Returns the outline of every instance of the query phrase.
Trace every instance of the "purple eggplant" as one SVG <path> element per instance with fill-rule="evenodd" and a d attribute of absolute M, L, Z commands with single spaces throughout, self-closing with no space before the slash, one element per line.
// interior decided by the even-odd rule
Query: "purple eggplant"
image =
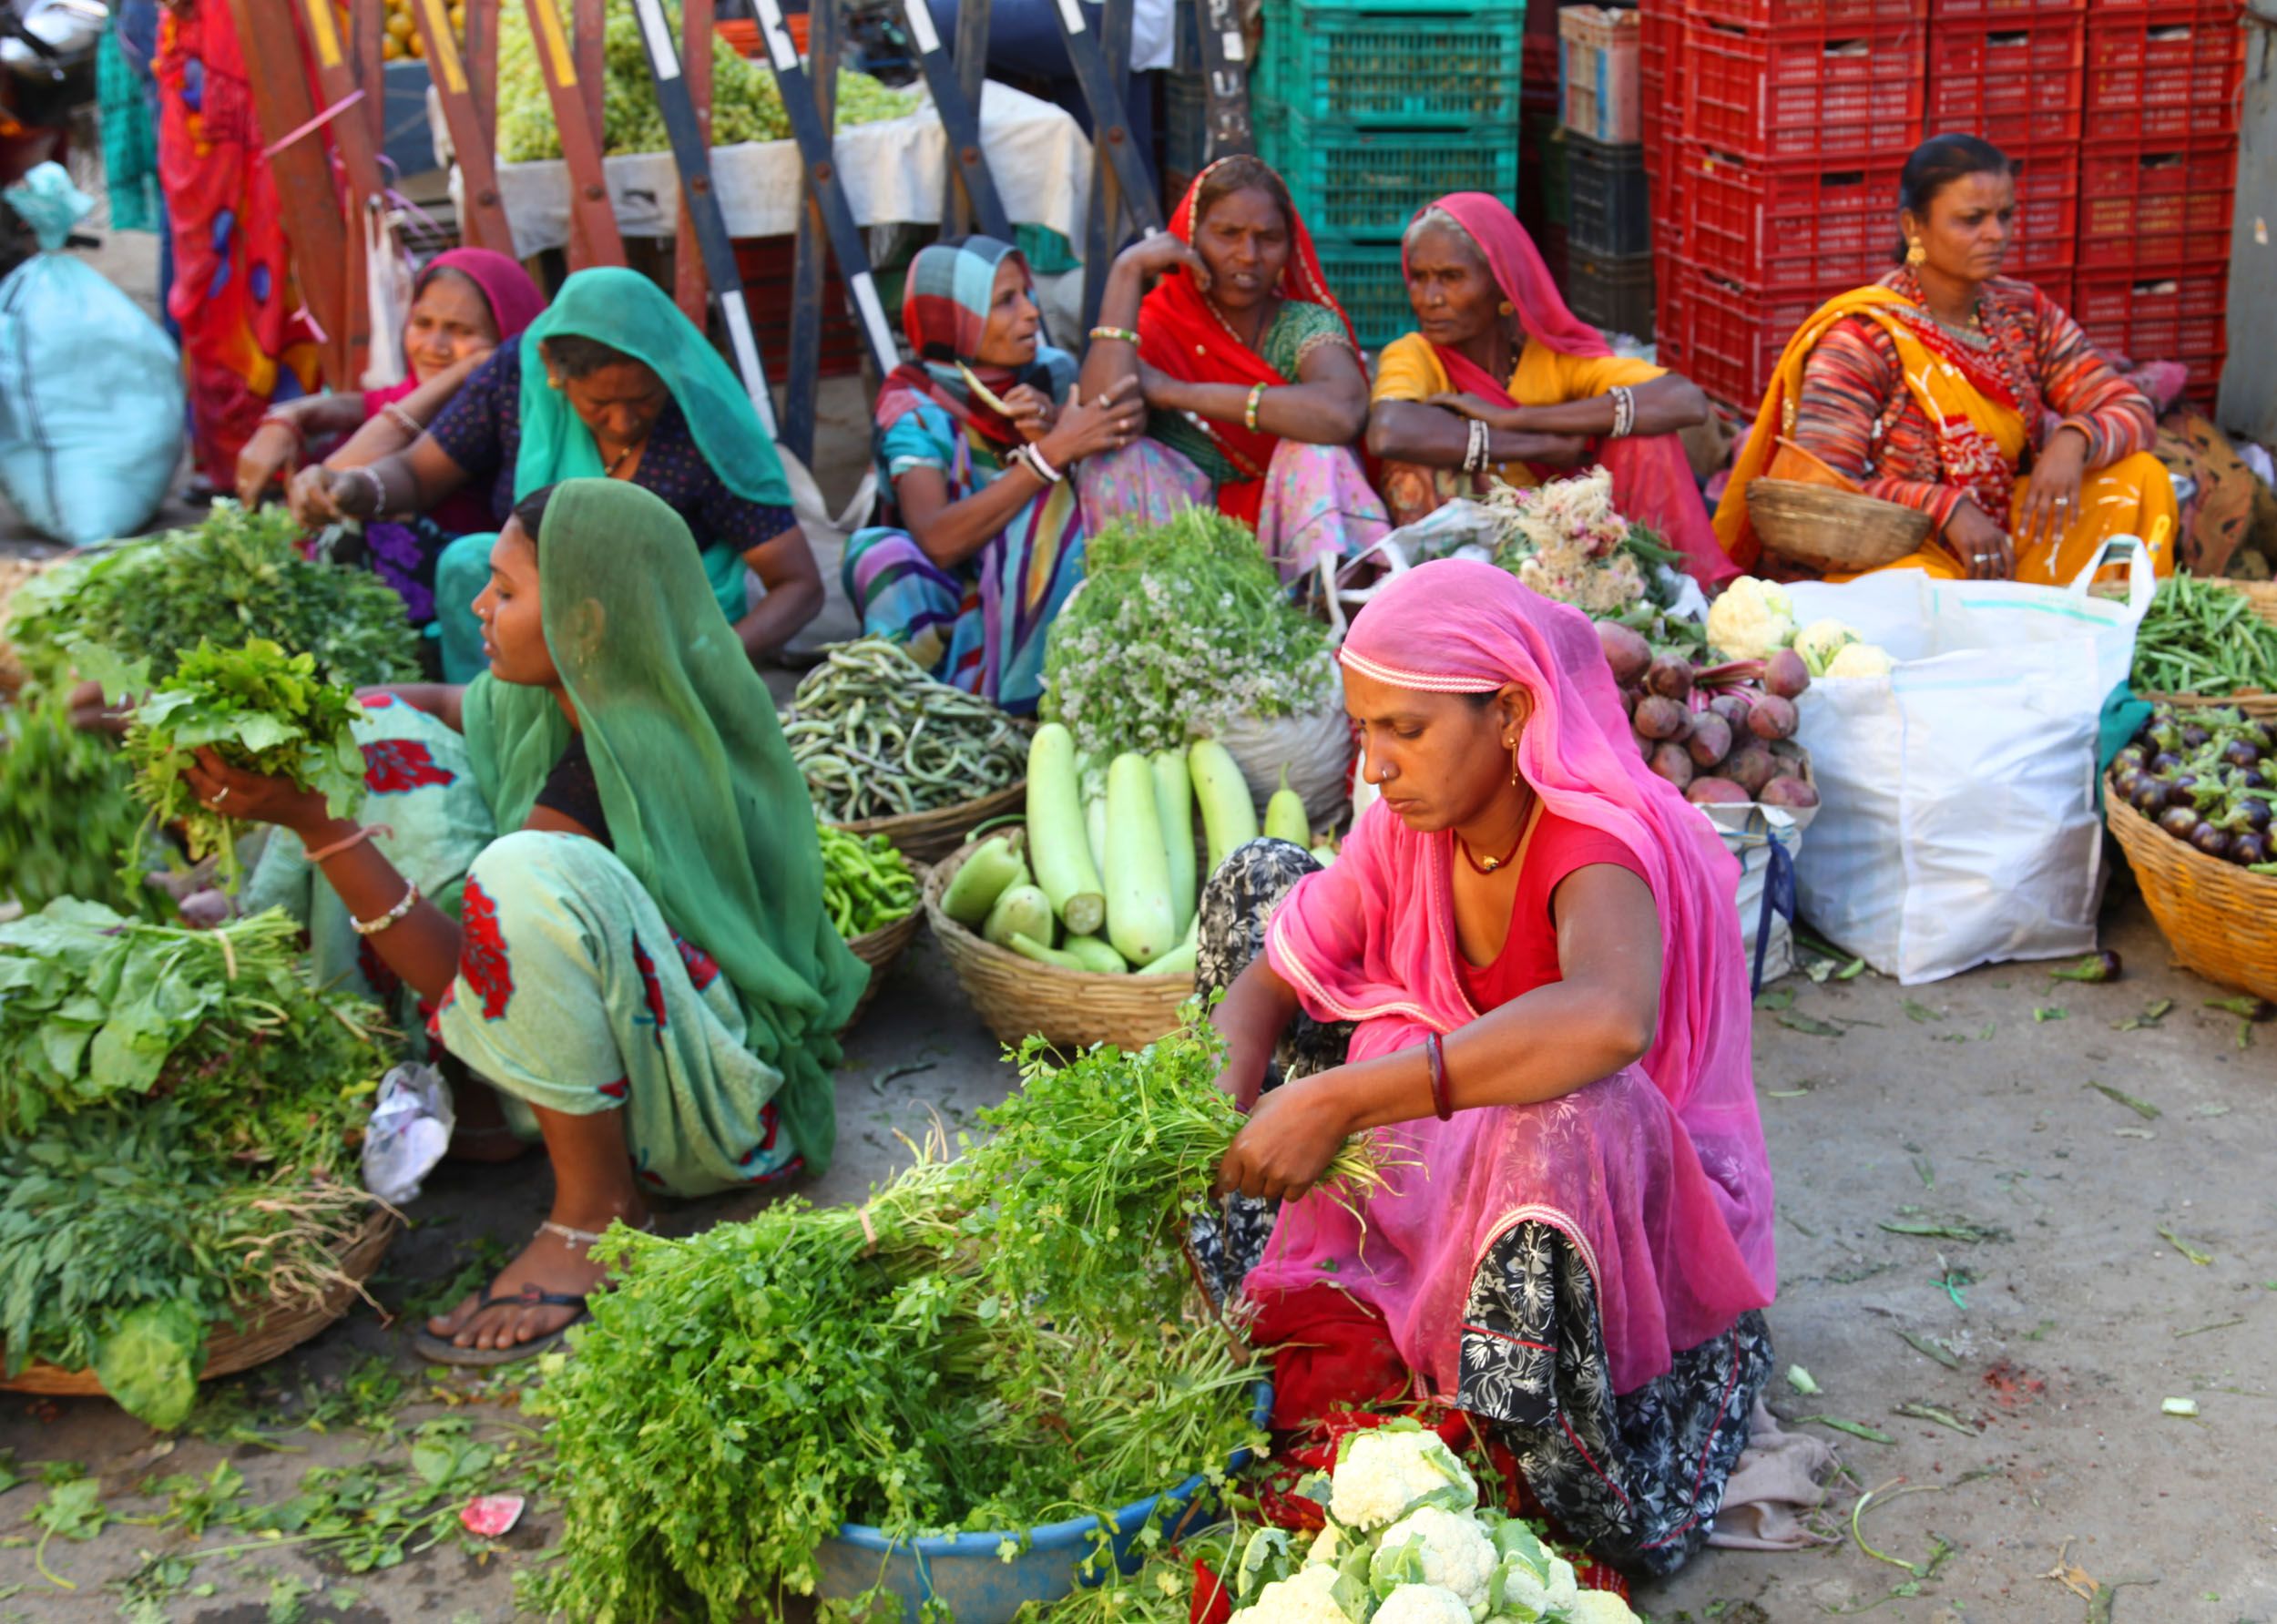
<path fill-rule="evenodd" d="M 2263 863 L 2270 861 L 2271 843 L 2269 835 L 2250 832 L 2234 835 L 2231 840 L 2230 861 L 2241 866 Z"/>
<path fill-rule="evenodd" d="M 2195 792 L 2199 781 L 2195 773 L 2180 772 L 2166 780 L 2166 800 L 2169 806 L 2194 806 L 2196 802 Z"/>
<path fill-rule="evenodd" d="M 2191 839 L 2200 821 L 2194 808 L 2187 806 L 2169 806 L 2158 813 L 2157 820 L 2159 826 L 2175 838 L 2187 841 Z"/>
<path fill-rule="evenodd" d="M 2255 768 L 2262 761 L 2263 752 L 2242 738 L 2234 738 L 2223 746 L 2221 759 L 2225 764 L 2242 770 Z"/>
<path fill-rule="evenodd" d="M 2146 776 L 2130 800 L 2136 811 L 2147 817 L 2156 818 L 2167 806 L 2165 784 L 2156 777 Z"/>
<path fill-rule="evenodd" d="M 2211 734 L 2207 729 L 2195 723 L 2184 723 L 2180 730 L 2182 745 L 2187 750 L 2197 750 L 2211 741 Z"/>
<path fill-rule="evenodd" d="M 2182 764 L 2180 756 L 2171 751 L 2161 749 L 2153 756 L 2149 764 L 2151 771 L 2162 776 L 2170 774 L 2180 770 Z"/>
<path fill-rule="evenodd" d="M 2231 837 L 2227 832 L 2209 822 L 2200 821 L 2194 827 L 2189 838 L 2192 845 L 2202 853 L 2218 858 L 2226 858 L 2230 853 Z"/>

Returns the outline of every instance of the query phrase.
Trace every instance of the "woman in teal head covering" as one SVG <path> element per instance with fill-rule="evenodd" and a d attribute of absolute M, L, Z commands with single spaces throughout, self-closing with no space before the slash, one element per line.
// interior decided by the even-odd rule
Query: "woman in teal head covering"
<path fill-rule="evenodd" d="M 811 552 L 797 525 L 775 447 L 733 372 L 659 288 L 631 270 L 604 267 L 575 273 L 518 342 L 501 346 L 409 449 L 361 469 L 329 471 L 304 501 L 313 516 L 365 518 L 425 511 L 464 485 L 485 491 L 501 523 L 519 498 L 562 479 L 601 476 L 638 485 L 668 502 L 691 532 L 715 597 L 750 656 L 781 648 L 821 609 L 823 589 Z M 485 666 L 472 601 L 488 577 L 489 534 L 461 536 L 437 561 L 435 592 L 444 677 L 469 682 Z M 757 606 L 746 603 L 746 567 L 766 587 Z"/>
<path fill-rule="evenodd" d="M 619 481 L 582 477 L 526 497 L 496 538 L 477 608 L 490 669 L 466 689 L 412 689 L 381 705 L 424 712 L 417 757 L 367 742 L 368 816 L 383 792 L 449 795 L 486 813 L 498 833 L 466 869 L 456 919 L 424 897 L 391 855 L 393 832 L 331 816 L 321 798 L 223 765 L 209 752 L 190 781 L 205 804 L 283 826 L 286 840 L 313 857 L 368 948 L 435 1011 L 431 1028 L 453 1055 L 505 1096 L 510 1115 L 541 1133 L 556 1178 L 550 1220 L 487 1290 L 430 1323 L 419 1349 L 442 1363 L 494 1364 L 528 1355 L 576 1320 L 603 1276 L 586 1249 L 612 1221 L 646 1221 L 645 1190 L 694 1195 L 826 1169 L 834 1145 L 836 1038 L 868 976 L 828 922 L 814 818 L 766 689 L 711 593 L 686 526 L 661 499 Z"/>

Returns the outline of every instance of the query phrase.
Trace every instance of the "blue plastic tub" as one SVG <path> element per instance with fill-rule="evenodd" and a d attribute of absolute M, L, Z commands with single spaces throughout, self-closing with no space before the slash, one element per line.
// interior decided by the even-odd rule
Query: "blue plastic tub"
<path fill-rule="evenodd" d="M 952 1608 L 957 1624 L 1008 1624 L 1024 1603 L 1052 1603 L 1070 1594 L 1078 1586 L 1077 1567 L 1089 1553 L 1100 1519 L 1088 1517 L 1018 1532 L 979 1532 L 896 1542 L 874 1527 L 848 1523 L 819 1549 L 822 1598 L 851 1598 L 882 1581 L 903 1600 L 904 1619 L 914 1624 L 923 1601 L 936 1598 Z M 1112 1547 L 1124 1572 L 1136 1570 L 1142 1555 L 1132 1548 L 1133 1538 L 1162 1506 L 1164 1527 L 1175 1532 L 1183 1523 L 1198 1526 L 1215 1511 L 1208 1502 L 1206 1478 L 1199 1473 L 1171 1489 L 1123 1507 L 1114 1514 Z M 1273 1398 L 1271 1383 L 1256 1384 L 1252 1422 L 1261 1430 L 1268 1425 Z M 1251 1452 L 1243 1448 L 1228 1462 L 1230 1472 L 1247 1465 Z M 1008 1563 L 999 1552 L 1006 1538 L 1022 1547 Z"/>

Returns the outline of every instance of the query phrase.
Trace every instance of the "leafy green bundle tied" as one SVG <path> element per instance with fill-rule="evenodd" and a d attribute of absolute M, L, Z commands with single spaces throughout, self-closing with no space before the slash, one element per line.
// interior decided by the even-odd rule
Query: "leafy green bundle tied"
<path fill-rule="evenodd" d="M 219 649 L 204 641 L 184 656 L 175 672 L 137 710 L 125 748 L 138 774 L 138 789 L 161 823 L 181 822 L 193 859 L 217 851 L 232 889 L 238 873 L 234 820 L 201 805 L 183 776 L 197 762 L 197 750 L 210 746 L 226 762 L 322 793 L 336 814 L 351 811 L 362 789 L 363 757 L 351 730 L 358 710 L 352 689 L 320 679 L 312 655 L 289 655 L 274 642 L 254 638 L 240 649 Z"/>
<path fill-rule="evenodd" d="M 1019 1053 L 1023 1088 L 983 1118 L 996 1131 L 951 1161 L 937 1143 L 859 1209 L 817 1210 L 793 1200 L 684 1242 L 617 1232 L 609 1243 L 629 1263 L 621 1287 L 597 1298 L 573 1359 L 552 1358 L 529 1407 L 551 1415 L 567 1500 L 563 1559 L 533 1583 L 534 1605 L 581 1619 L 780 1619 L 784 1593 L 812 1594 L 820 1579 L 816 1551 L 844 1520 L 869 1523 L 897 1537 L 940 1530 L 1018 1529 L 1122 1506 L 1201 1473 L 1219 1476 L 1234 1451 L 1251 1445 L 1251 1357 L 1226 1325 L 1202 1312 L 1180 1250 L 1184 1233 L 1242 1118 L 1215 1085 L 1220 1049 L 1207 1031 L 1169 1037 L 1136 1055 L 1104 1047 L 1057 1066 L 1033 1038 Z M 1370 1153 L 1348 1145 L 1329 1176 L 1352 1190 L 1379 1179 Z"/>
<path fill-rule="evenodd" d="M 0 894 L 35 910 L 61 896 L 80 897 L 154 917 L 161 912 L 162 897 L 134 874 L 121 876 L 120 862 L 134 846 L 147 815 L 132 794 L 133 775 L 109 738 L 73 728 L 62 696 L 49 691 L 15 709 L 0 709 Z"/>

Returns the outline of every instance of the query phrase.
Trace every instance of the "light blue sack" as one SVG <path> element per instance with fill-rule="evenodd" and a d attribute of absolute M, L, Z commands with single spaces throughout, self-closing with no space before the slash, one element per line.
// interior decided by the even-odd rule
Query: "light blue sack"
<path fill-rule="evenodd" d="M 0 282 L 0 483 L 29 525 L 57 540 L 82 546 L 138 532 L 156 513 L 175 475 L 181 453 L 184 400 L 179 355 L 164 332 L 128 297 L 93 268 L 57 250 L 93 203 L 55 162 L 37 165 L 5 199 L 36 233 L 42 250 Z"/>

